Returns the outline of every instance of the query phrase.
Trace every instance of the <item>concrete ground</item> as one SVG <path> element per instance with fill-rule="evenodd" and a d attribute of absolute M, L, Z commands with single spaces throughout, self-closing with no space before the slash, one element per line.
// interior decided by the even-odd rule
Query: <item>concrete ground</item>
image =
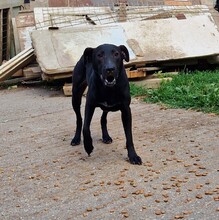
<path fill-rule="evenodd" d="M 109 114 L 109 131 L 114 140 L 113 144 L 105 145 L 100 141 L 101 135 L 99 120 L 101 111 L 97 108 L 92 123 L 92 134 L 95 148 L 90 158 L 86 155 L 82 144 L 73 148 L 70 144 L 75 128 L 75 117 L 71 107 L 71 98 L 62 96 L 62 92 L 40 87 L 0 90 L 0 199 L 0 220 L 33 219 L 116 219 L 203 219 L 219 219 L 219 117 L 212 114 L 204 114 L 200 112 L 182 110 L 168 109 L 158 105 L 143 103 L 135 99 L 131 105 L 133 117 L 133 133 L 136 150 L 143 160 L 142 166 L 128 164 L 124 135 L 119 112 Z"/>

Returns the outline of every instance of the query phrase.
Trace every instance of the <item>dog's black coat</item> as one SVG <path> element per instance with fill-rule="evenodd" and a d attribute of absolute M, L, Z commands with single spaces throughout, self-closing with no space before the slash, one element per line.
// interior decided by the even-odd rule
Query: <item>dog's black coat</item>
<path fill-rule="evenodd" d="M 70 145 L 79 145 L 81 140 L 82 120 L 80 109 L 82 95 L 88 84 L 88 90 L 86 99 L 84 123 L 83 127 L 84 147 L 89 156 L 93 150 L 93 146 L 90 131 L 90 125 L 95 108 L 99 107 L 104 111 L 101 118 L 102 138 L 104 143 L 111 143 L 112 140 L 107 131 L 107 113 L 110 111 L 115 111 L 120 110 L 122 115 L 122 120 L 126 138 L 126 144 L 129 159 L 132 164 L 141 164 L 142 162 L 140 157 L 136 153 L 133 142 L 132 133 L 132 119 L 130 107 L 129 107 L 131 99 L 128 79 L 125 70 L 123 63 L 123 59 L 128 62 L 129 60 L 129 54 L 127 49 L 124 45 L 118 46 L 108 44 L 104 44 L 94 48 L 86 48 L 83 55 L 74 68 L 73 75 L 72 103 L 77 119 L 76 126 L 77 124 L 75 135 Z"/>
<path fill-rule="evenodd" d="M 214 8 L 216 10 L 219 12 L 219 0 L 217 0 L 215 5 Z"/>

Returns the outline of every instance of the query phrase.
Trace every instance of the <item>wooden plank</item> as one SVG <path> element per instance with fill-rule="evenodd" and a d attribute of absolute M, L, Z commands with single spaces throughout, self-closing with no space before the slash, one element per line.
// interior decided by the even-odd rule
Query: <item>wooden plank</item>
<path fill-rule="evenodd" d="M 65 96 L 72 96 L 72 84 L 70 84 L 66 83 L 63 87 L 63 91 Z"/>
<path fill-rule="evenodd" d="M 134 83 L 138 85 L 146 88 L 155 89 L 159 87 L 161 82 L 163 81 L 172 80 L 172 78 L 170 77 L 166 77 L 168 78 L 154 78 L 148 79 L 137 81 L 131 81 Z"/>
<path fill-rule="evenodd" d="M 1 66 L 0 67 L 0 82 L 5 80 L 11 77 L 14 73 L 28 64 L 35 59 L 34 53 L 34 49 L 30 48 L 27 48 L 29 49 L 23 51 L 14 57 L 10 60 L 5 63 Z"/>
<path fill-rule="evenodd" d="M 3 38 L 2 33 L 3 24 L 3 20 L 2 13 L 3 15 L 3 10 L 0 9 L 0 66 L 3 60 L 2 59 L 2 36 Z"/>
<path fill-rule="evenodd" d="M 144 68 L 140 68 L 142 69 L 132 70 L 126 70 L 126 71 L 128 78 L 138 78 L 145 77 L 146 76 L 146 72 Z"/>
<path fill-rule="evenodd" d="M 157 71 L 161 69 L 158 67 L 145 67 L 143 68 L 139 68 L 135 70 L 131 70 L 127 68 L 126 71 L 128 78 L 139 78 L 146 77 L 146 71 Z M 47 74 L 43 72 L 42 75 L 43 80 L 45 80 L 49 81 L 54 80 L 65 78 L 70 78 L 72 76 L 72 72 L 73 71 L 59 74 L 55 74 L 51 75 L 52 74 Z"/>
<path fill-rule="evenodd" d="M 135 81 L 131 81 L 135 84 L 146 88 L 155 89 L 159 87 L 162 81 L 169 81 L 173 79 L 170 77 L 166 77 L 168 78 L 152 78 L 141 80 Z M 66 83 L 63 87 L 63 91 L 65 96 L 72 96 L 72 84 L 70 83 Z"/>
<path fill-rule="evenodd" d="M 38 66 L 40 65 L 31 65 L 33 66 L 28 66 L 24 68 L 23 69 L 23 74 L 25 77 L 29 77 L 34 78 L 34 77 L 36 78 L 41 77 L 42 72 L 40 67 Z"/>
<path fill-rule="evenodd" d="M 162 12 L 164 13 L 160 13 L 149 17 L 144 20 L 147 20 L 158 19 L 162 19 L 171 18 L 173 13 L 167 12 Z"/>
<path fill-rule="evenodd" d="M 31 53 L 33 49 L 31 48 L 29 48 L 21 52 L 17 55 L 5 63 L 1 66 L 0 67 L 0 71 L 2 72 L 0 72 L 2 75 L 3 71 L 4 71 L 9 68 L 8 67 L 10 64 L 10 68 L 14 66 L 12 65 L 17 63 L 15 62 L 19 60 L 19 59 L 23 59 L 21 58 L 26 54 L 28 54 L 31 50 Z"/>
<path fill-rule="evenodd" d="M 118 21 L 121 22 L 126 22 L 127 20 L 127 14 L 126 3 L 119 3 L 118 17 Z"/>
<path fill-rule="evenodd" d="M 72 71 L 67 73 L 56 74 L 50 75 L 49 73 L 49 75 L 43 72 L 42 73 L 42 79 L 48 81 L 56 80 L 60 79 L 69 78 L 72 76 Z"/>
<path fill-rule="evenodd" d="M 23 71 L 24 70 L 20 69 L 14 73 L 13 76 L 14 77 L 22 77 L 23 75 Z"/>
<path fill-rule="evenodd" d="M 14 37 L 15 49 L 15 53 L 18 54 L 21 50 L 19 40 L 18 32 L 16 23 L 15 18 L 12 18 L 12 24 Z"/>
<path fill-rule="evenodd" d="M 6 54 L 7 60 L 10 59 L 11 42 L 11 9 L 12 11 L 11 7 L 9 10 L 8 8 L 7 19 L 7 49 Z"/>
<path fill-rule="evenodd" d="M 10 68 L 10 66 L 7 70 L 0 75 L 0 82 L 8 79 L 13 75 L 19 70 L 23 68 L 23 67 L 27 65 L 32 61 L 33 61 L 34 57 L 33 59 L 34 56 L 31 54 L 27 56 L 23 59 L 23 60 L 19 62 L 12 66 L 14 67 Z"/>
<path fill-rule="evenodd" d="M 72 83 L 65 83 L 65 85 L 63 87 L 63 91 L 65 96 L 72 96 Z M 86 88 L 83 94 L 83 95 L 87 94 L 88 88 Z"/>
<path fill-rule="evenodd" d="M 170 6 L 192 6 L 192 2 L 190 1 L 183 1 L 169 0 L 165 0 L 164 3 L 165 5 Z"/>

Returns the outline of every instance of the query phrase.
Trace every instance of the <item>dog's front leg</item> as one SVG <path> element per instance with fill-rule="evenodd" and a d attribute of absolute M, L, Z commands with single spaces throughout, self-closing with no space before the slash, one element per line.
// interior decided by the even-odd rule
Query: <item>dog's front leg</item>
<path fill-rule="evenodd" d="M 90 157 L 91 151 L 92 153 L 94 147 L 93 147 L 91 135 L 90 129 L 90 125 L 94 112 L 95 108 L 92 104 L 91 106 L 87 101 L 85 108 L 85 116 L 83 129 L 84 145 L 85 150 L 88 154 Z"/>
<path fill-rule="evenodd" d="M 126 106 L 121 110 L 122 114 L 122 120 L 125 133 L 126 139 L 126 145 L 128 153 L 128 158 L 129 156 L 130 163 L 135 164 L 141 165 L 142 164 L 142 160 L 141 159 L 137 154 L 134 148 L 132 133 L 132 121 L 131 110 L 129 106 Z"/>
<path fill-rule="evenodd" d="M 104 111 L 103 112 L 101 119 L 102 136 L 102 138 L 103 143 L 109 144 L 112 143 L 113 140 L 112 139 L 109 135 L 108 133 L 107 126 L 107 116 L 108 112 Z"/>

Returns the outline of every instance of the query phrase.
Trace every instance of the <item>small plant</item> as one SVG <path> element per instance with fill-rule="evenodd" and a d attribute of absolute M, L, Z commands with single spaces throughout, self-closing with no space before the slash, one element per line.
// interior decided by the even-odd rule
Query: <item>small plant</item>
<path fill-rule="evenodd" d="M 130 92 L 131 96 L 135 97 L 144 96 L 147 94 L 147 89 L 143 87 L 135 85 L 134 83 L 130 83 Z"/>

